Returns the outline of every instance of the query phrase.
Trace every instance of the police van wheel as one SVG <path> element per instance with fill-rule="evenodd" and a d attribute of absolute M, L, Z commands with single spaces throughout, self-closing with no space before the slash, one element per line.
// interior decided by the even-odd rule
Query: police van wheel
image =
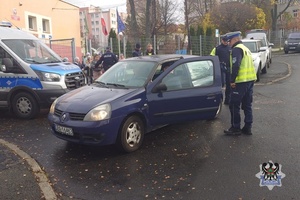
<path fill-rule="evenodd" d="M 33 118 L 38 114 L 39 110 L 39 106 L 38 106 L 37 102 L 33 96 L 25 92 L 20 92 L 13 97 L 12 104 L 13 113 L 17 116 L 16 117 L 23 119 L 31 119 Z"/>

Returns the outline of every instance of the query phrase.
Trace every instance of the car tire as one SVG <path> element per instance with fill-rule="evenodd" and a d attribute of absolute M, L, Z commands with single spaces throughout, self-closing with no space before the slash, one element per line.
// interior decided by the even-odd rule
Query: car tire
<path fill-rule="evenodd" d="M 145 127 L 144 123 L 140 117 L 134 115 L 127 118 L 122 125 L 120 130 L 119 133 L 117 141 L 118 148 L 122 151 L 129 153 L 135 151 L 141 147 L 144 137 L 145 131 Z"/>
<path fill-rule="evenodd" d="M 259 82 L 260 81 L 261 67 L 260 65 L 258 71 L 257 69 L 256 78 L 257 76 L 256 82 Z"/>
<path fill-rule="evenodd" d="M 12 102 L 12 110 L 16 117 L 23 119 L 33 119 L 38 114 L 40 109 L 38 104 L 35 98 L 30 94 L 26 92 L 20 92 L 13 97 Z"/>
<path fill-rule="evenodd" d="M 261 70 L 262 74 L 266 74 L 267 72 L 267 66 L 266 66 Z"/>

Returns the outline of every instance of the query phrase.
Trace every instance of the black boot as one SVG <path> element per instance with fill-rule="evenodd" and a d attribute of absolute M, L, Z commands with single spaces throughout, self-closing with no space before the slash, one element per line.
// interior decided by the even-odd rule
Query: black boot
<path fill-rule="evenodd" d="M 252 135 L 251 127 L 248 127 L 244 126 L 241 130 L 243 134 L 250 135 Z"/>
<path fill-rule="evenodd" d="M 241 129 L 239 128 L 230 127 L 229 129 L 225 130 L 224 131 L 225 134 L 228 135 L 241 135 Z"/>

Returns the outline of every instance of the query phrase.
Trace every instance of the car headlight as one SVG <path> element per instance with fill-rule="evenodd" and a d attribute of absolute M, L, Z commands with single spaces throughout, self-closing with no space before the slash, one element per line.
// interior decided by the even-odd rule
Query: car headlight
<path fill-rule="evenodd" d="M 57 99 L 55 99 L 55 100 L 52 104 L 49 111 L 49 114 L 54 114 L 55 108 L 57 101 Z"/>
<path fill-rule="evenodd" d="M 59 82 L 61 77 L 59 74 L 45 72 L 35 71 L 39 77 L 41 81 L 55 82 Z"/>
<path fill-rule="evenodd" d="M 89 111 L 84 118 L 83 122 L 84 121 L 99 121 L 107 119 L 109 119 L 111 115 L 111 108 L 110 104 L 105 104 L 96 107 Z"/>

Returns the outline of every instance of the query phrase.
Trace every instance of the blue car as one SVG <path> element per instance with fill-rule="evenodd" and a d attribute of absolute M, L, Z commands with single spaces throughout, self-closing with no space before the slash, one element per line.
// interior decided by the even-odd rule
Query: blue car
<path fill-rule="evenodd" d="M 122 150 L 126 152 L 133 152 L 141 147 L 145 134 L 156 129 L 169 124 L 194 120 L 204 120 L 213 119 L 217 117 L 221 111 L 223 98 L 221 84 L 221 75 L 218 57 L 214 56 L 170 55 L 154 55 L 152 56 L 145 56 L 126 59 L 118 62 L 108 70 L 92 84 L 73 90 L 56 99 L 51 106 L 48 116 L 53 134 L 59 138 L 67 141 L 81 144 L 94 145 L 104 145 L 115 144 Z"/>

